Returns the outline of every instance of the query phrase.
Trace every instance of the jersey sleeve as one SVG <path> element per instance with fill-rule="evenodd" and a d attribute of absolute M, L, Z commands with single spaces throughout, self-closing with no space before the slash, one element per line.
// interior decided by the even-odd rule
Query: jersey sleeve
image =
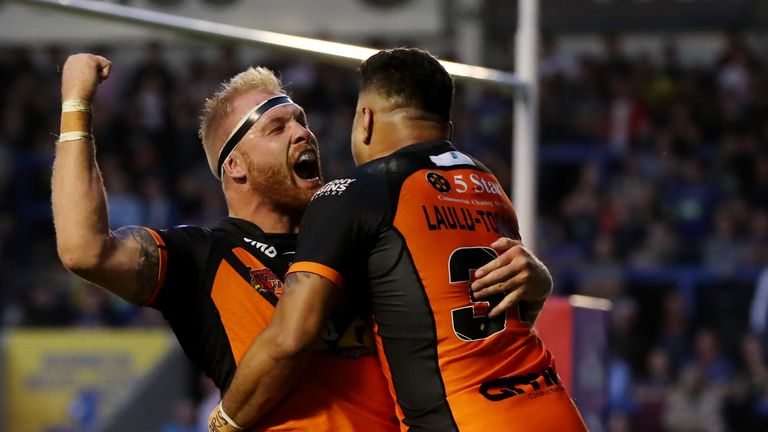
<path fill-rule="evenodd" d="M 203 228 L 190 226 L 183 226 L 162 230 L 156 230 L 144 227 L 154 238 L 160 250 L 158 280 L 154 291 L 145 302 L 143 306 L 148 306 L 166 313 L 172 308 L 184 303 L 183 298 L 189 296 L 189 290 L 195 289 L 200 286 L 200 278 L 203 271 L 209 247 L 209 231 Z"/>
<path fill-rule="evenodd" d="M 315 194 L 302 220 L 295 260 L 288 273 L 300 271 L 314 273 L 327 278 L 339 286 L 343 286 L 350 276 L 365 269 L 366 260 L 383 221 L 386 217 L 388 199 L 383 181 L 369 175 L 360 175 L 335 180 L 328 183 Z"/>

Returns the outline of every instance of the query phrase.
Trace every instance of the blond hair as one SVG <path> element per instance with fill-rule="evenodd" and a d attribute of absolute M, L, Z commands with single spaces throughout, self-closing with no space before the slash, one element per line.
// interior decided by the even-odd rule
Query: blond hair
<path fill-rule="evenodd" d="M 219 152 L 223 145 L 224 141 L 215 141 L 212 137 L 214 128 L 219 124 L 232 112 L 234 99 L 250 91 L 257 91 L 262 90 L 277 93 L 284 93 L 280 79 L 270 69 L 263 67 L 249 67 L 248 69 L 236 75 L 226 82 L 222 84 L 214 95 L 206 100 L 200 119 L 201 123 L 198 134 L 202 141 L 210 169 L 214 175 L 218 178 L 217 168 Z"/>

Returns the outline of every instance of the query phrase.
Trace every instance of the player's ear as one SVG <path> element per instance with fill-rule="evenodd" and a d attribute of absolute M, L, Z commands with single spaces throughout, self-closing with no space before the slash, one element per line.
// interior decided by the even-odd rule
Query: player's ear
<path fill-rule="evenodd" d="M 362 139 L 363 143 L 367 145 L 370 144 L 372 138 L 374 125 L 374 114 L 371 108 L 363 106 L 362 109 L 362 122 L 363 134 Z"/>
<path fill-rule="evenodd" d="M 223 165 L 223 170 L 225 174 L 231 178 L 237 183 L 242 183 L 246 180 L 247 172 L 246 164 L 242 154 L 236 150 L 231 155 L 225 162 Z"/>

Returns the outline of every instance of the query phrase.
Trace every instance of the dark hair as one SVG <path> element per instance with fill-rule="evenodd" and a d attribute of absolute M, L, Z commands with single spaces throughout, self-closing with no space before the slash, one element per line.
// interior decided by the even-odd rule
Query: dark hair
<path fill-rule="evenodd" d="M 368 90 L 373 90 L 393 100 L 397 107 L 407 107 L 416 108 L 437 116 L 446 121 L 450 120 L 454 91 L 453 80 L 438 60 L 427 51 L 415 48 L 396 48 L 381 51 L 365 60 L 360 66 L 361 86 L 361 92 Z"/>

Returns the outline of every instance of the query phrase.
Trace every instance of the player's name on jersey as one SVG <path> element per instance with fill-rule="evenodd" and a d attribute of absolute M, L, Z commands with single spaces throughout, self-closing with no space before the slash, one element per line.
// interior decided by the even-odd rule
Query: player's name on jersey
<path fill-rule="evenodd" d="M 478 229 L 483 229 L 487 232 L 491 232 L 500 233 L 504 231 L 499 226 L 509 226 L 506 222 L 506 218 L 503 214 L 484 210 L 466 208 L 461 206 L 439 205 L 428 206 L 422 205 L 421 207 L 424 215 L 427 228 L 431 231 L 444 230 L 455 230 L 474 231 Z"/>

